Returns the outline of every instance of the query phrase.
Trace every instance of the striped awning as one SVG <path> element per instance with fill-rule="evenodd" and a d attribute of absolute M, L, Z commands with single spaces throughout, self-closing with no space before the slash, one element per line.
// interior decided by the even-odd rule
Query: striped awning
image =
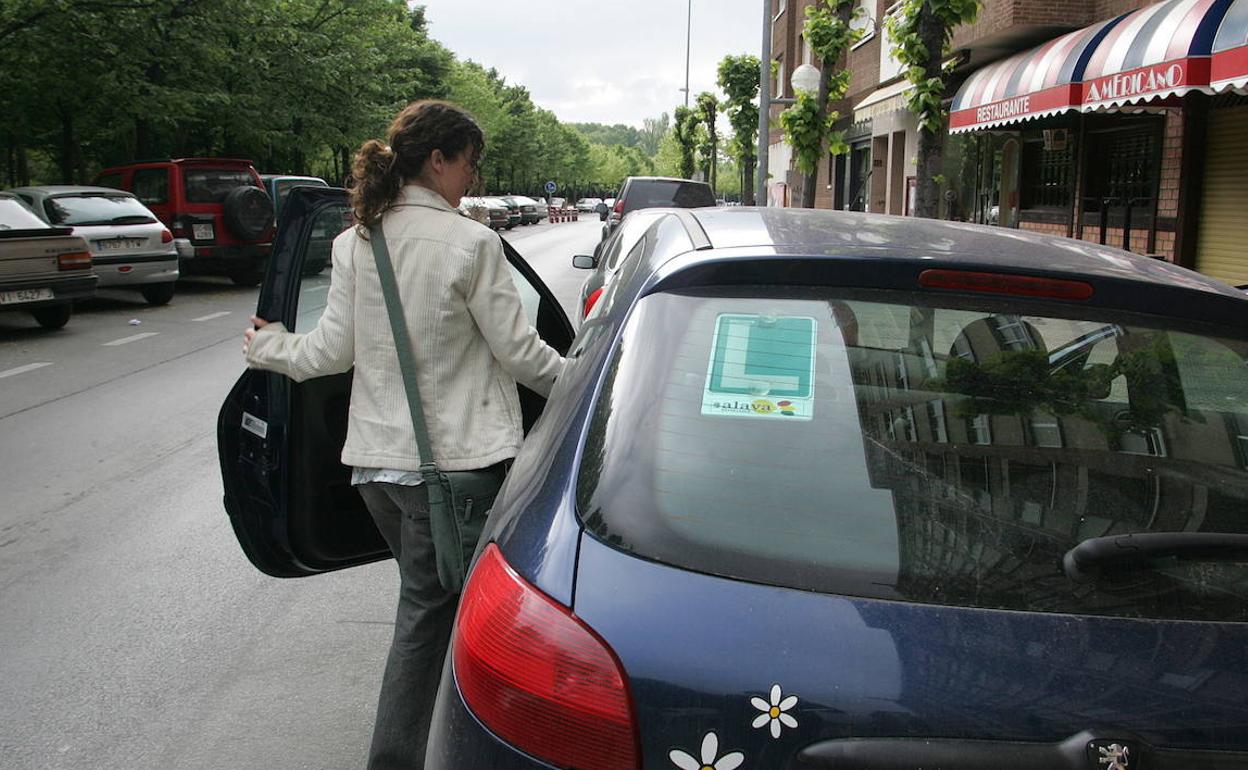
<path fill-rule="evenodd" d="M 913 87 L 908 80 L 903 79 L 897 82 L 878 88 L 853 107 L 854 122 L 864 122 L 892 112 L 907 109 L 909 94 Z"/>
<path fill-rule="evenodd" d="M 1215 36 L 1232 0 L 1168 0 L 1142 8 L 1128 15 L 1113 27 L 1099 44 L 1088 62 L 1083 80 L 1081 109 L 1085 111 L 1107 110 L 1198 91 L 1210 92 L 1211 57 Z"/>
<path fill-rule="evenodd" d="M 955 95 L 950 114 L 950 133 L 961 133 L 1029 120 L 1078 109 L 1081 103 L 1081 82 L 1088 62 L 1100 42 L 1124 17 L 1117 17 L 1060 37 L 1036 48 L 988 66 L 971 75 Z"/>
<path fill-rule="evenodd" d="M 1211 66 L 1211 85 L 1215 91 L 1235 90 L 1243 93 L 1248 92 L 1248 0 L 1235 0 L 1224 17 L 1215 38 Z"/>

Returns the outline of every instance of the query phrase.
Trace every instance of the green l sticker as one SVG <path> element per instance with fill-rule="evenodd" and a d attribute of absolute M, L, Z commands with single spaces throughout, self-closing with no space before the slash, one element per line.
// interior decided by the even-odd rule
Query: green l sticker
<path fill-rule="evenodd" d="M 815 319 L 810 317 L 733 314 L 721 314 L 717 316 L 702 403 L 702 414 L 809 420 L 813 415 L 813 381 L 817 327 Z"/>

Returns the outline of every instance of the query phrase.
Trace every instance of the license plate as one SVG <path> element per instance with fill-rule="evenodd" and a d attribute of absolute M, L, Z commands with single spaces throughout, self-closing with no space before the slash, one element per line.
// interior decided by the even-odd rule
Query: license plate
<path fill-rule="evenodd" d="M 193 237 L 197 240 L 212 240 L 215 236 L 213 224 L 193 224 L 192 229 Z"/>
<path fill-rule="evenodd" d="M 11 291 L 6 291 L 0 292 L 0 305 L 16 304 L 44 300 L 54 299 L 53 291 L 49 288 L 39 288 L 37 289 L 22 289 Z"/>
<path fill-rule="evenodd" d="M 144 240 L 137 238 L 117 238 L 115 239 L 101 240 L 96 242 L 101 251 L 115 251 L 139 249 L 144 245 Z"/>

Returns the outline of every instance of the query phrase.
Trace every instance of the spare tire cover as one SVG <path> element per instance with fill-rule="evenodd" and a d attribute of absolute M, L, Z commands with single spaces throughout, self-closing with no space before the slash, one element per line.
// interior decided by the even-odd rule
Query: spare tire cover
<path fill-rule="evenodd" d="M 274 210 L 269 196 L 261 189 L 249 186 L 241 186 L 231 191 L 226 197 L 223 204 L 223 214 L 226 227 L 238 238 L 244 240 L 256 240 L 262 237 L 273 224 Z"/>

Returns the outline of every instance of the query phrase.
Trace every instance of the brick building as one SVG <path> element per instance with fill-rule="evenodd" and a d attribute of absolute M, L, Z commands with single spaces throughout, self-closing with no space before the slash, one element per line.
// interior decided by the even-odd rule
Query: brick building
<path fill-rule="evenodd" d="M 1248 165 L 1248 0 L 985 0 L 978 21 L 957 31 L 952 42 L 949 134 L 945 141 L 942 217 L 1045 232 L 1104 243 L 1170 260 L 1237 284 L 1248 284 L 1248 217 L 1239 212 Z M 911 212 L 918 122 L 906 108 L 908 86 L 891 54 L 883 20 L 897 5 L 890 0 L 860 0 L 856 25 L 865 33 L 842 62 L 852 72 L 848 97 L 836 105 L 852 150 L 847 156 L 828 157 L 819 170 L 815 206 L 898 214 Z M 814 0 L 773 0 L 772 47 L 780 71 L 772 92 L 791 96 L 788 74 L 811 58 L 801 34 L 805 8 Z M 780 130 L 771 131 L 771 200 L 792 199 L 802 178 L 794 172 Z M 778 108 L 773 108 L 773 129 L 778 129 Z"/>

